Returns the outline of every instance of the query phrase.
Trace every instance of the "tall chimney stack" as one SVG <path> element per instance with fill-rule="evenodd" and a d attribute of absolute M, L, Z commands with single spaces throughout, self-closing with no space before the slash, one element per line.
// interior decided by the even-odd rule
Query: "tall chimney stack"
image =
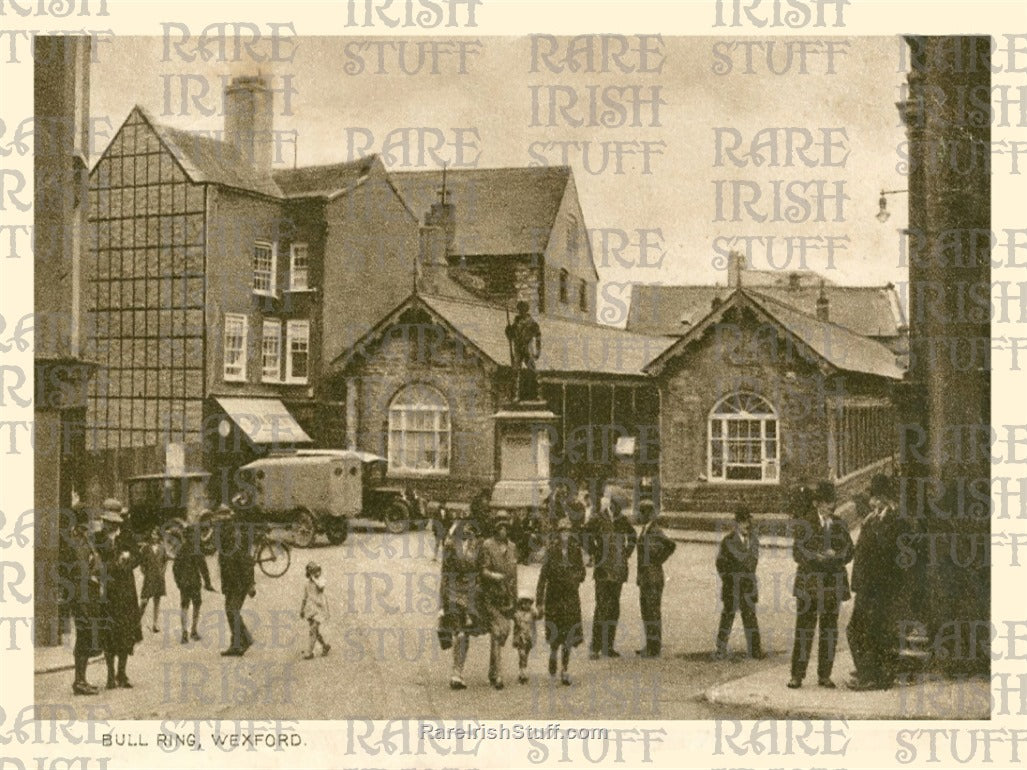
<path fill-rule="evenodd" d="M 816 301 L 816 317 L 822 321 L 829 321 L 829 300 L 825 291 L 825 284 L 823 280 L 820 281 L 820 293 Z"/>
<path fill-rule="evenodd" d="M 742 272 L 747 266 L 745 255 L 737 251 L 731 251 L 728 256 L 728 288 L 740 288 L 742 284 Z"/>
<path fill-rule="evenodd" d="M 257 171 L 270 173 L 273 159 L 273 94 L 265 77 L 261 75 L 235 77 L 225 89 L 225 139 L 239 150 Z"/>

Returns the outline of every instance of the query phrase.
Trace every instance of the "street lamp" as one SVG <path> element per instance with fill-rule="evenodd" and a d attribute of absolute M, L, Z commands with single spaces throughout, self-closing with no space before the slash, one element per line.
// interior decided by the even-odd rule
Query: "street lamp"
<path fill-rule="evenodd" d="M 908 189 L 890 190 L 886 190 L 882 189 L 880 194 L 879 203 L 879 210 L 876 216 L 879 222 L 884 223 L 889 219 L 890 213 L 887 209 L 887 196 L 889 195 L 903 193 L 908 193 Z"/>

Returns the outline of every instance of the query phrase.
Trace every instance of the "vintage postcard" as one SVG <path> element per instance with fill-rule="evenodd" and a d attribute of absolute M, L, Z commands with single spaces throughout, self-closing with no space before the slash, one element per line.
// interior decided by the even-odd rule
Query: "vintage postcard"
<path fill-rule="evenodd" d="M 1 164 L 3 513 L 0 517 L 3 691 L 0 768 L 265 767 L 916 767 L 1022 763 L 1027 623 L 1019 597 L 1027 432 L 1016 398 L 1026 337 L 1022 160 L 1027 162 L 1027 26 L 1009 5 L 733 0 L 652 4 L 354 0 L 300 4 L 5 0 Z"/>

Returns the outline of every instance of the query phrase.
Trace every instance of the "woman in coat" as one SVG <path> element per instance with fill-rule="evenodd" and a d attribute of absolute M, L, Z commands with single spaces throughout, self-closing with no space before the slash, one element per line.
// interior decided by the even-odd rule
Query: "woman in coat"
<path fill-rule="evenodd" d="M 545 619 L 546 639 L 550 646 L 549 671 L 551 677 L 555 677 L 557 669 L 557 650 L 561 651 L 561 680 L 564 685 L 570 685 L 568 670 L 571 649 L 583 643 L 583 635 L 579 588 L 586 575 L 580 540 L 572 532 L 570 519 L 562 518 L 557 525 L 557 538 L 546 549 L 536 589 L 536 606 L 540 617 Z"/>
<path fill-rule="evenodd" d="M 478 557 L 481 544 L 475 526 L 469 519 L 462 519 L 455 522 L 443 544 L 443 554 L 441 566 L 440 599 L 441 610 L 439 626 L 446 639 L 451 639 L 453 650 L 453 667 L 450 682 L 451 689 L 460 690 L 467 688 L 462 675 L 469 645 L 469 638 L 484 633 L 480 615 Z"/>
<path fill-rule="evenodd" d="M 116 687 L 132 688 L 127 676 L 127 657 L 133 653 L 135 644 L 142 640 L 141 617 L 134 575 L 134 570 L 139 561 L 139 555 L 131 536 L 122 534 L 121 527 L 123 520 L 116 510 L 122 508 L 117 501 L 109 500 L 104 505 L 106 512 L 102 515 L 106 537 L 99 549 L 106 574 L 106 604 L 108 633 L 104 650 L 107 668 L 107 688 L 112 689 Z"/>

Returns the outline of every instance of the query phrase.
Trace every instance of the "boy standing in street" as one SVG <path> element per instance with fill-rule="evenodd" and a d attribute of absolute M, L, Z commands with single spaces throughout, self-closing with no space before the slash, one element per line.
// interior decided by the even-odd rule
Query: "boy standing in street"
<path fill-rule="evenodd" d="M 727 646 L 735 615 L 740 612 L 744 628 L 749 655 L 757 660 L 764 657 L 755 609 L 758 601 L 758 590 L 756 572 L 759 555 L 759 543 L 756 535 L 752 530 L 752 516 L 748 509 L 741 508 L 736 512 L 733 530 L 722 539 L 716 559 L 716 567 L 722 583 L 721 598 L 723 607 L 717 636 L 715 657 L 724 659 L 727 655 Z"/>

